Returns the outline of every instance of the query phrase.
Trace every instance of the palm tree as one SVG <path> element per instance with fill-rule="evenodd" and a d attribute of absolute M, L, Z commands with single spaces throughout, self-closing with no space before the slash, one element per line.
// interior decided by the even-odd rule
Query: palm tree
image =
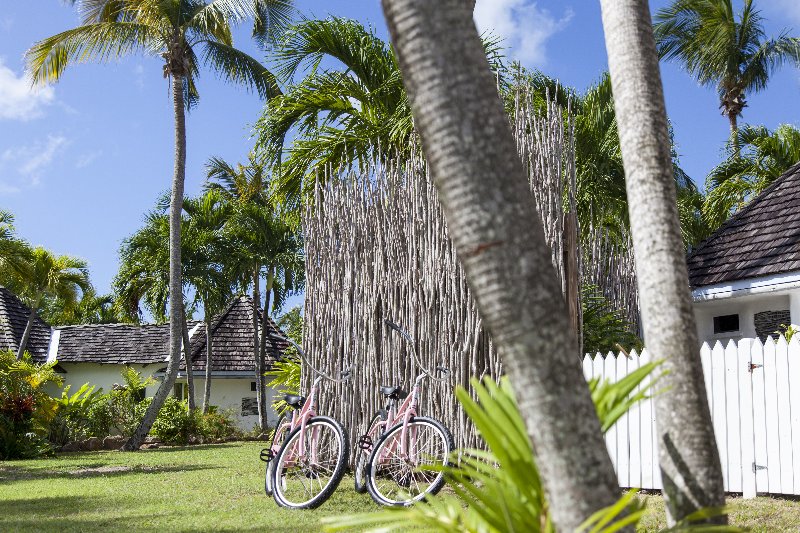
<path fill-rule="evenodd" d="M 722 114 L 728 117 L 732 141 L 736 143 L 737 120 L 746 104 L 746 95 L 764 90 L 773 72 L 788 60 L 800 61 L 800 39 L 788 36 L 785 30 L 775 39 L 766 39 L 761 12 L 754 7 L 754 0 L 744 0 L 742 11 L 736 16 L 731 0 L 675 0 L 671 5 L 658 11 L 655 17 L 655 34 L 659 56 L 667 60 L 678 59 L 690 75 L 703 85 L 714 85 L 718 93 Z"/>
<path fill-rule="evenodd" d="M 151 0 L 73 0 L 82 16 L 82 25 L 35 43 L 26 53 L 26 60 L 34 85 L 58 81 L 69 63 L 114 59 L 137 52 L 160 56 L 164 59 L 163 74 L 171 80 L 175 129 L 175 159 L 169 215 L 170 229 L 169 283 L 170 299 L 170 357 L 164 381 L 158 390 L 140 426 L 126 445 L 126 449 L 137 449 L 148 432 L 164 400 L 171 390 L 177 373 L 182 341 L 182 323 L 184 312 L 182 298 L 173 297 L 182 293 L 180 246 L 181 211 L 184 192 L 186 149 L 185 111 L 197 103 L 199 97 L 196 82 L 201 64 L 205 64 L 229 81 L 242 84 L 257 91 L 263 97 L 272 97 L 279 93 L 272 74 L 255 59 L 233 47 L 230 24 L 251 16 L 256 19 L 256 30 L 272 32 L 276 25 L 286 21 L 285 15 L 291 8 L 291 0 L 177 0 L 166 2 Z M 262 17 L 273 15 L 268 24 Z"/>
<path fill-rule="evenodd" d="M 0 285 L 7 286 L 15 292 L 21 292 L 25 285 L 19 281 L 24 277 L 23 270 L 30 257 L 31 248 L 28 244 L 16 236 L 15 231 L 13 214 L 8 211 L 0 210 Z"/>
<path fill-rule="evenodd" d="M 350 166 L 377 156 L 380 149 L 385 154 L 408 149 L 413 127 L 405 93 L 394 55 L 389 45 L 356 21 L 335 17 L 304 21 L 291 28 L 277 51 L 278 77 L 290 81 L 302 65 L 308 65 L 311 71 L 303 80 L 272 101 L 257 124 L 259 143 L 270 162 L 278 165 L 282 173 L 275 184 L 280 200 L 295 207 L 305 190 L 312 186 L 316 177 L 331 168 L 336 169 Z M 334 59 L 343 64 L 346 70 L 318 70 L 323 58 Z M 294 128 L 298 136 L 292 143 L 285 160 L 281 163 L 286 135 Z"/>
<path fill-rule="evenodd" d="M 569 322 L 565 301 L 553 271 L 543 229 L 530 198 L 527 178 L 505 113 L 472 16 L 471 3 L 460 0 L 382 0 L 383 7 L 415 121 L 446 218 L 447 226 L 483 320 L 519 393 L 519 405 L 529 436 L 540 459 L 541 475 L 550 500 L 553 522 L 558 530 L 573 531 L 591 514 L 614 503 L 618 486 L 613 466 L 605 449 L 598 418 L 576 359 L 559 356 L 566 352 L 578 353 L 578 342 Z"/>
<path fill-rule="evenodd" d="M 271 311 L 279 310 L 286 296 L 302 288 L 304 281 L 304 269 L 302 249 L 302 239 L 296 225 L 288 222 L 285 217 L 270 200 L 267 191 L 269 184 L 268 174 L 257 156 L 251 154 L 249 164 L 232 166 L 220 159 L 212 159 L 208 165 L 208 189 L 220 191 L 232 206 L 231 216 L 226 225 L 226 230 L 233 244 L 226 265 L 230 279 L 236 279 L 241 288 L 252 287 L 253 311 L 255 374 L 261 429 L 267 428 L 266 382 L 264 378 L 266 347 L 269 328 L 268 322 Z M 260 325 L 258 314 L 258 306 L 261 300 L 260 287 L 261 276 L 265 276 L 265 302 Z"/>
<path fill-rule="evenodd" d="M 44 303 L 46 298 L 57 298 L 63 305 L 66 310 L 77 305 L 79 292 L 87 292 L 90 288 L 87 264 L 84 260 L 65 255 L 56 255 L 41 246 L 32 248 L 23 269 L 22 280 L 24 289 L 21 295 L 30 308 L 30 312 L 24 333 L 17 351 L 17 359 L 21 359 L 23 354 L 26 349 L 36 315 Z"/>
<path fill-rule="evenodd" d="M 164 211 L 168 208 L 162 199 L 159 206 L 145 217 L 145 225 L 130 237 L 124 240 L 120 252 L 120 270 L 114 281 L 117 307 L 121 309 L 126 319 L 137 322 L 142 318 L 141 306 L 144 305 L 157 322 L 167 322 L 167 307 L 170 300 L 169 281 L 169 220 Z M 184 222 L 181 228 L 182 266 L 181 284 L 188 285 L 190 278 L 190 270 L 195 261 L 196 251 L 191 246 L 196 242 L 188 233 L 188 225 Z M 187 321 L 187 305 L 184 299 L 182 286 L 180 301 L 182 314 L 180 321 L 180 337 L 186 361 L 190 361 L 190 346 Z M 191 365 L 187 365 L 187 385 L 190 411 L 195 409 L 193 374 Z"/>
<path fill-rule="evenodd" d="M 203 306 L 206 341 L 206 372 L 204 388 L 202 413 L 207 414 L 210 406 L 211 377 L 213 358 L 213 345 L 212 324 L 213 318 L 223 307 L 230 297 L 232 284 L 223 267 L 227 257 L 231 254 L 231 247 L 223 230 L 229 216 L 230 207 L 218 191 L 209 190 L 203 196 L 184 200 L 184 209 L 186 216 L 183 252 L 184 256 L 184 277 L 195 290 L 195 299 Z M 191 363 L 190 356 L 187 352 L 186 363 L 188 376 Z"/>
<path fill-rule="evenodd" d="M 644 336 L 649 353 L 657 359 L 664 358 L 663 392 L 655 396 L 658 426 L 659 454 L 668 518 L 673 523 L 703 508 L 724 506 L 723 477 L 709 409 L 690 294 L 687 269 L 676 203 L 676 193 L 669 130 L 659 69 L 659 62 L 647 0 L 600 0 L 622 154 L 624 162 Z"/>
<path fill-rule="evenodd" d="M 742 207 L 754 197 L 760 193 L 800 160 L 800 130 L 791 125 L 785 124 L 772 131 L 762 126 L 746 126 L 738 131 L 736 145 L 742 148 L 740 153 L 731 149 L 727 159 L 711 171 L 706 180 L 707 195 L 703 208 L 704 219 L 712 229 L 716 229 L 734 212 Z"/>
<path fill-rule="evenodd" d="M 106 324 L 123 322 L 125 318 L 120 311 L 114 304 L 114 296 L 110 294 L 106 295 L 98 295 L 92 287 L 84 291 L 79 302 L 73 306 L 65 306 L 63 302 L 57 299 L 51 299 L 47 300 L 44 307 L 41 311 L 42 318 L 49 324 L 54 326 L 84 324 Z"/>

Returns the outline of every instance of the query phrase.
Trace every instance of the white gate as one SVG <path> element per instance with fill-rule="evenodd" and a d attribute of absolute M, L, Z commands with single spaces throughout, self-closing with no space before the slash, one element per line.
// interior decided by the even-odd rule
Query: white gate
<path fill-rule="evenodd" d="M 776 341 L 769 339 L 763 344 L 757 339 L 742 339 L 738 343 L 730 342 L 724 347 L 718 341 L 713 348 L 704 343 L 700 350 L 712 418 L 721 461 L 726 491 L 742 493 L 746 497 L 753 497 L 758 493 L 787 494 L 800 495 L 800 341 L 795 336 L 789 344 L 781 337 Z M 606 434 L 606 440 L 621 486 L 649 489 L 662 489 L 655 429 L 655 411 L 651 400 L 645 400 L 620 419 Z M 583 367 L 587 380 L 596 377 L 614 381 L 637 369 L 648 357 L 646 350 L 642 354 L 597 356 L 584 358 Z"/>

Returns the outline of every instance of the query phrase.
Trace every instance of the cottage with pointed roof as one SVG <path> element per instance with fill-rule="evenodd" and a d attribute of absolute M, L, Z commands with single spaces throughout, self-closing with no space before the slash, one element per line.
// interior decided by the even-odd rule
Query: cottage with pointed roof
<path fill-rule="evenodd" d="M 710 343 L 756 337 L 764 339 L 791 324 L 800 324 L 800 162 L 790 169 L 744 208 L 737 212 L 711 236 L 691 253 L 688 259 L 689 278 L 693 296 L 699 339 Z"/>
<path fill-rule="evenodd" d="M 163 380 L 168 355 L 169 324 L 97 324 L 51 327 L 37 316 L 27 349 L 37 363 L 58 361 L 57 370 L 61 372 L 65 385 L 72 385 L 73 391 L 87 382 L 109 392 L 121 380 L 121 370 L 126 366 L 132 367 L 144 376 Z M 258 423 L 255 382 L 253 303 L 248 296 L 240 296 L 233 299 L 224 311 L 213 319 L 211 329 L 213 356 L 211 374 L 212 382 L 210 403 L 222 410 L 231 411 L 240 428 L 250 430 Z M 29 308 L 7 288 L 0 286 L 0 350 L 17 350 L 30 312 Z M 188 325 L 192 366 L 195 380 L 195 398 L 201 403 L 206 373 L 206 339 L 204 322 L 190 321 Z M 268 319 L 267 349 L 265 359 L 266 369 L 281 358 L 288 345 L 284 334 L 272 320 Z M 173 393 L 182 399 L 187 396 L 186 363 L 183 359 Z M 154 395 L 157 383 L 146 389 L 147 396 Z M 277 415 L 272 411 L 268 417 L 271 424 L 276 421 Z M 262 320 L 262 311 L 258 309 L 258 323 Z M 276 391 L 267 391 L 271 397 Z"/>

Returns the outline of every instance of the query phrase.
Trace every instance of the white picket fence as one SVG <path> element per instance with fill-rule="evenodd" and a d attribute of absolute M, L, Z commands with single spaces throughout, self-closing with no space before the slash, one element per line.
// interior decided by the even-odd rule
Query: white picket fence
<path fill-rule="evenodd" d="M 721 460 L 726 492 L 743 493 L 744 497 L 755 497 L 756 493 L 800 495 L 800 340 L 795 336 L 789 343 L 781 336 L 776 342 L 769 338 L 763 345 L 758 339 L 742 339 L 738 343 L 730 342 L 725 346 L 718 342 L 712 348 L 706 342 L 700 350 L 714 428 Z M 658 460 L 657 440 L 655 434 L 655 410 L 651 400 L 644 400 L 618 421 L 606 434 L 608 448 L 622 487 L 662 489 Z M 587 380 L 596 377 L 615 381 L 633 371 L 649 359 L 646 350 L 641 354 L 584 357 L 583 368 Z"/>

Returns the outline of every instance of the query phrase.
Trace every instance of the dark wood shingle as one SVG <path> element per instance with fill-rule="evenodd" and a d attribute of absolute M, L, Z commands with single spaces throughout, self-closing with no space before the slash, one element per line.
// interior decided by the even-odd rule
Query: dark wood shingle
<path fill-rule="evenodd" d="M 698 287 L 750 278 L 769 276 L 800 270 L 800 164 L 794 166 L 746 206 L 734 215 L 713 234 L 690 254 L 687 261 L 691 287 Z"/>

